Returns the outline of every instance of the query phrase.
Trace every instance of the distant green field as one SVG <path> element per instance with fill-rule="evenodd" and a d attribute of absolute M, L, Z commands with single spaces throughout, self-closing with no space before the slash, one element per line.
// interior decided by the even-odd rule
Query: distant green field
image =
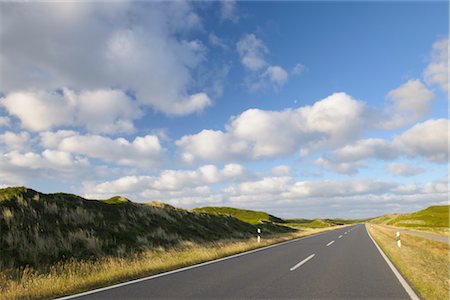
<path fill-rule="evenodd" d="M 220 215 L 226 215 L 234 217 L 242 221 L 252 224 L 262 224 L 260 223 L 265 222 L 286 223 L 283 219 L 273 216 L 265 212 L 249 210 L 233 208 L 229 207 L 203 207 L 201 208 L 195 208 L 194 211 L 197 212 Z"/>
<path fill-rule="evenodd" d="M 333 226 L 350 224 L 359 223 L 366 221 L 366 219 L 342 219 L 336 218 L 338 219 L 286 219 L 287 225 L 292 226 L 298 228 L 323 228 Z"/>
<path fill-rule="evenodd" d="M 387 222 L 387 225 L 390 225 L 406 227 L 449 227 L 449 208 L 448 204 L 443 206 L 431 206 L 423 210 L 408 214 L 401 214 L 393 218 Z"/>
<path fill-rule="evenodd" d="M 449 205 L 443 205 L 441 206 L 431 206 L 427 208 L 413 213 L 403 214 L 391 214 L 378 217 L 369 221 L 372 223 L 377 224 L 394 226 L 439 233 L 448 233 L 449 223 Z"/>

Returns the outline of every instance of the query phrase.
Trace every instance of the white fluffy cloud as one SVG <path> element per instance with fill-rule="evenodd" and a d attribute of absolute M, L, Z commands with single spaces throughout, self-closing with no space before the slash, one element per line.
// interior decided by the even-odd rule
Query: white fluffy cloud
<path fill-rule="evenodd" d="M 249 109 L 231 120 L 224 131 L 203 130 L 197 134 L 184 136 L 176 142 L 185 161 L 190 162 L 197 160 L 214 161 L 225 161 L 267 158 L 283 155 L 288 155 L 300 150 L 323 149 L 344 144 L 357 138 L 363 129 L 364 121 L 365 107 L 363 103 L 344 93 L 336 93 L 310 106 L 306 106 L 295 109 L 289 109 L 281 111 L 268 111 L 257 109 Z"/>
<path fill-rule="evenodd" d="M 278 66 L 269 66 L 266 70 L 262 75 L 263 78 L 266 78 L 270 80 L 274 85 L 279 87 L 283 85 L 287 82 L 288 78 L 288 74 L 282 67 Z"/>
<path fill-rule="evenodd" d="M 236 45 L 239 54 L 241 59 L 242 64 L 250 71 L 258 71 L 268 65 L 265 59 L 265 54 L 269 52 L 262 40 L 257 38 L 254 34 L 246 34 L 240 39 Z"/>
<path fill-rule="evenodd" d="M 120 165 L 133 166 L 143 168 L 154 167 L 161 163 L 164 158 L 164 150 L 161 145 L 157 136 L 153 135 L 140 136 L 136 137 L 133 141 L 129 141 L 123 138 L 118 138 L 114 139 L 98 135 L 82 135 L 73 131 L 59 131 L 57 132 L 47 132 L 41 133 L 41 138 L 42 146 L 48 148 L 71 153 L 75 153 L 102 160 L 108 162 L 116 163 Z"/>
<path fill-rule="evenodd" d="M 29 146 L 30 139 L 30 135 L 28 132 L 24 132 L 16 133 L 9 131 L 8 131 L 1 134 L 0 135 L 0 145 L 4 144 L 4 147 L 8 150 L 20 150 L 27 149 Z"/>
<path fill-rule="evenodd" d="M 75 156 L 69 153 L 63 151 L 51 150 L 47 149 L 39 153 L 30 151 L 28 152 L 12 151 L 0 154 L 0 177 L 11 184 L 21 183 L 25 178 L 58 178 L 58 180 L 67 179 L 75 179 L 80 176 L 87 175 L 90 168 L 90 163 L 86 158 L 79 156 Z"/>
<path fill-rule="evenodd" d="M 419 80 L 410 80 L 399 87 L 391 91 L 386 95 L 391 104 L 386 107 L 387 114 L 389 115 L 387 120 L 382 120 L 381 127 L 385 129 L 394 129 L 399 128 L 417 121 L 424 117 L 430 110 L 431 106 L 431 101 L 435 95 Z"/>
<path fill-rule="evenodd" d="M 448 45 L 448 38 L 442 38 L 434 43 L 432 49 L 430 60 L 431 60 L 429 64 L 426 68 L 423 74 L 425 81 L 429 84 L 438 84 L 443 91 L 448 92 L 448 52 L 449 50 Z"/>
<path fill-rule="evenodd" d="M 426 170 L 423 168 L 415 166 L 410 164 L 400 163 L 390 163 L 388 167 L 388 171 L 393 174 L 397 176 L 408 177 L 417 175 L 425 172 Z"/>
<path fill-rule="evenodd" d="M 277 176 L 281 176 L 288 175 L 291 173 L 291 168 L 289 166 L 285 165 L 279 165 L 272 168 L 272 173 Z"/>
<path fill-rule="evenodd" d="M 445 119 L 432 119 L 415 125 L 399 136 L 394 137 L 393 143 L 400 151 L 402 153 L 409 157 L 423 157 L 429 161 L 439 163 L 448 163 L 448 140 L 449 120 Z"/>
<path fill-rule="evenodd" d="M 369 159 L 388 160 L 394 160 L 401 156 L 412 158 L 422 158 L 428 161 L 436 163 L 446 163 L 448 160 L 448 133 L 449 121 L 446 119 L 432 119 L 415 125 L 401 134 L 396 136 L 390 141 L 379 139 L 369 139 L 359 140 L 354 143 L 349 144 L 334 151 L 324 157 L 319 158 L 315 162 L 326 169 L 345 174 L 352 174 L 356 173 L 358 169 L 365 166 L 364 161 Z M 399 176 L 401 172 L 397 165 L 396 169 Z M 394 174 L 396 170 L 390 169 Z M 403 170 L 406 174 L 407 170 Z"/>
<path fill-rule="evenodd" d="M 203 198 L 207 198 L 211 197 L 215 199 L 209 186 L 221 183 L 243 180 L 248 177 L 247 173 L 241 165 L 237 164 L 229 164 L 220 169 L 213 165 L 204 165 L 195 170 L 164 170 L 157 176 L 127 176 L 119 178 L 115 180 L 101 183 L 89 182 L 85 183 L 84 190 L 86 195 L 95 195 L 99 197 L 106 197 L 119 194 L 132 195 L 143 197 L 147 200 L 161 200 L 161 198 L 173 201 L 186 201 L 190 202 L 195 195 L 199 196 L 198 203 Z"/>
<path fill-rule="evenodd" d="M 4 98 L 0 100 L 0 104 L 12 115 L 20 119 L 23 128 L 33 131 L 39 131 L 48 130 L 56 127 L 73 126 L 82 126 L 92 132 L 104 132 L 108 133 L 121 132 L 130 132 L 134 130 L 133 119 L 137 118 L 141 116 L 141 112 L 136 103 L 121 91 L 117 90 L 104 90 L 86 91 L 78 93 L 68 89 L 65 89 L 59 92 L 34 91 L 24 92 L 13 92 L 9 94 Z"/>
<path fill-rule="evenodd" d="M 205 60 L 205 47 L 198 41 L 185 39 L 185 33 L 201 27 L 201 21 L 189 2 L 179 2 L 166 3 L 118 2 L 111 4 L 92 2 L 2 3 L 0 14 L 2 20 L 0 70 L 2 79 L 0 89 L 7 94 L 28 90 L 51 91 L 67 87 L 77 91 L 94 91 L 114 88 L 130 91 L 135 95 L 138 102 L 170 115 L 181 115 L 201 111 L 212 103 L 203 90 L 193 91 L 194 70 Z M 45 97 L 46 108 L 58 113 L 49 120 L 64 123 L 66 110 L 62 107 L 53 107 L 60 102 Z M 41 123 L 26 123 L 36 129 L 50 126 L 50 124 Z"/>
<path fill-rule="evenodd" d="M 237 42 L 236 46 L 241 62 L 246 69 L 251 72 L 251 76 L 247 79 L 249 88 L 254 91 L 263 89 L 269 86 L 276 88 L 283 86 L 288 80 L 289 73 L 280 66 L 274 65 L 270 65 L 266 60 L 265 56 L 269 51 L 264 42 L 253 34 L 246 34 Z"/>

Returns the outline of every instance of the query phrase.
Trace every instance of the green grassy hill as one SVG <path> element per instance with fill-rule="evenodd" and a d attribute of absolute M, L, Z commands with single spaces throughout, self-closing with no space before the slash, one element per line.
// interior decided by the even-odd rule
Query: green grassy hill
<path fill-rule="evenodd" d="M 223 239 L 236 239 L 254 236 L 257 226 L 230 216 L 193 212 L 158 203 L 149 203 L 145 204 L 135 203 L 123 197 L 114 197 L 107 200 L 88 200 L 75 195 L 62 193 L 44 194 L 24 187 L 0 189 L 0 271 L 6 268 L 23 266 L 42 267 L 65 259 L 89 259 L 104 256 L 121 256 L 142 251 L 152 247 L 170 248 L 188 242 L 202 243 Z M 265 227 L 264 234 L 294 231 L 290 228 L 278 225 Z"/>
<path fill-rule="evenodd" d="M 428 227 L 432 228 L 437 227 L 449 227 L 449 205 L 444 205 L 442 206 L 431 206 L 427 208 L 413 213 L 405 214 L 398 214 L 383 216 L 372 220 L 372 222 L 377 223 L 395 226 L 404 227 Z"/>
<path fill-rule="evenodd" d="M 203 207 L 201 208 L 195 208 L 194 211 L 196 212 L 200 212 L 217 215 L 226 215 L 231 216 L 248 223 L 253 224 L 260 224 L 264 222 L 286 223 L 283 219 L 276 217 L 265 212 L 249 210 L 233 208 L 229 207 Z"/>

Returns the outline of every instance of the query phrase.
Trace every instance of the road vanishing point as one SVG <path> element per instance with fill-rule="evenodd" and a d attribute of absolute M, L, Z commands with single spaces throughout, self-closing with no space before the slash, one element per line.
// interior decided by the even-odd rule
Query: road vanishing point
<path fill-rule="evenodd" d="M 418 299 L 406 282 L 390 267 L 369 235 L 364 225 L 360 224 L 333 230 L 251 251 L 206 263 L 83 293 L 60 299 L 264 299 Z"/>

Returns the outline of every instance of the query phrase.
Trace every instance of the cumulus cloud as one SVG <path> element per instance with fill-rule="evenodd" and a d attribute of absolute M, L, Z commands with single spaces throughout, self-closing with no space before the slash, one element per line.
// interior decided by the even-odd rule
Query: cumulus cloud
<path fill-rule="evenodd" d="M 141 112 L 136 103 L 132 100 L 120 90 L 105 90 L 85 91 L 78 93 L 68 89 L 60 91 L 48 92 L 44 91 L 12 92 L 2 99 L 0 103 L 10 114 L 20 119 L 23 128 L 33 131 L 40 131 L 47 130 L 58 127 L 71 126 L 84 126 L 88 131 L 109 133 L 122 132 L 130 132 L 134 130 L 133 120 L 141 116 Z"/>
<path fill-rule="evenodd" d="M 269 52 L 262 40 L 257 38 L 254 34 L 246 34 L 236 43 L 237 50 L 240 56 L 242 64 L 250 71 L 256 71 L 260 70 L 265 67 L 267 64 L 264 55 Z"/>
<path fill-rule="evenodd" d="M 277 176 L 281 176 L 288 175 L 291 173 L 291 168 L 289 166 L 285 165 L 279 165 L 272 168 L 272 173 Z"/>
<path fill-rule="evenodd" d="M 288 74 L 282 67 L 278 66 L 269 66 L 266 70 L 262 75 L 262 78 L 267 79 L 275 85 L 273 86 L 279 87 L 283 85 L 287 82 L 288 78 Z"/>
<path fill-rule="evenodd" d="M 239 17 L 237 12 L 237 8 L 236 1 L 232 0 L 225 0 L 220 2 L 221 7 L 220 11 L 221 15 L 221 19 L 224 21 L 229 21 L 233 23 L 237 23 L 239 21 Z"/>
<path fill-rule="evenodd" d="M 265 56 L 269 51 L 264 42 L 253 34 L 246 34 L 237 42 L 236 46 L 241 62 L 246 69 L 251 72 L 251 76 L 247 80 L 247 84 L 252 91 L 260 90 L 271 86 L 275 88 L 278 88 L 284 85 L 288 80 L 289 73 L 280 66 L 275 65 L 271 65 L 266 61 Z M 297 70 L 298 72 L 300 68 L 296 66 Z"/>
<path fill-rule="evenodd" d="M 394 160 L 402 156 L 410 158 L 421 158 L 431 162 L 442 164 L 448 162 L 448 133 L 449 121 L 446 119 L 431 119 L 413 126 L 401 134 L 394 136 L 391 141 L 380 139 L 363 139 L 344 146 L 333 151 L 329 154 L 316 160 L 315 163 L 327 169 L 344 174 L 352 174 L 357 173 L 358 169 L 365 166 L 364 161 L 370 159 L 385 160 L 389 161 Z M 397 173 L 401 173 L 397 165 Z M 396 173 L 391 168 L 390 171 Z"/>
<path fill-rule="evenodd" d="M 429 113 L 431 106 L 431 100 L 433 99 L 434 95 L 420 80 L 416 79 L 414 80 L 410 80 L 395 89 L 390 91 L 387 95 L 390 104 L 385 108 L 387 116 L 387 120 L 382 119 L 381 127 L 384 129 L 396 129 L 419 120 Z"/>
<path fill-rule="evenodd" d="M 367 165 L 362 162 L 358 161 L 354 162 L 341 162 L 333 160 L 328 158 L 322 157 L 320 157 L 314 161 L 316 165 L 317 165 L 327 170 L 342 174 L 351 175 L 355 174 L 360 170 L 358 169 L 363 168 L 367 166 Z"/>
<path fill-rule="evenodd" d="M 443 92 L 448 92 L 448 38 L 443 38 L 433 43 L 432 51 L 430 57 L 430 62 L 424 71 L 423 75 L 425 80 L 428 84 L 435 84 L 439 85 Z"/>
<path fill-rule="evenodd" d="M 247 173 L 241 165 L 237 164 L 229 164 L 220 169 L 213 165 L 205 165 L 193 170 L 162 170 L 158 176 L 147 176 L 141 175 L 125 176 L 112 181 L 102 182 L 103 183 L 87 182 L 83 185 L 86 195 L 93 195 L 105 197 L 118 194 L 131 195 L 142 197 L 146 200 L 157 200 L 166 199 L 176 203 L 176 201 L 187 202 L 191 202 L 194 196 L 199 196 L 198 203 L 203 198 L 208 198 L 214 196 L 209 186 L 221 183 L 243 180 L 248 177 Z"/>
<path fill-rule="evenodd" d="M 414 176 L 425 172 L 426 170 L 423 168 L 415 166 L 410 164 L 400 163 L 392 163 L 388 165 L 388 171 L 393 174 L 397 176 L 408 177 Z"/>
<path fill-rule="evenodd" d="M 16 184 L 16 182 L 22 182 L 26 178 L 45 178 L 72 179 L 88 174 L 90 167 L 89 160 L 81 156 L 75 156 L 68 152 L 46 149 L 40 153 L 31 151 L 27 152 L 23 152 L 15 150 L 0 154 L 0 177 L 11 184 Z"/>
<path fill-rule="evenodd" d="M 112 87 L 133 92 L 140 104 L 149 106 L 168 115 L 182 115 L 200 111 L 212 103 L 203 90 L 193 90 L 194 70 L 205 61 L 205 48 L 199 41 L 186 39 L 186 32 L 201 28 L 201 20 L 189 2 L 158 3 L 126 2 L 114 3 L 106 7 L 102 2 L 79 2 L 75 3 L 61 2 L 29 3 L 3 3 L 1 13 L 3 27 L 0 33 L 2 48 L 0 63 L 1 77 L 0 89 L 8 94 L 27 90 L 52 91 L 66 87 L 79 91 L 92 91 L 108 89 Z M 64 123 L 65 109 L 61 106 L 58 115 L 57 123 Z M 45 101 L 49 107 L 60 102 L 45 96 Z M 49 124 L 31 124 L 33 128 L 48 128 Z"/>
<path fill-rule="evenodd" d="M 73 131 L 58 131 L 56 132 L 47 132 L 41 133 L 41 142 L 44 147 L 66 152 L 79 154 L 109 162 L 127 166 L 133 166 L 143 168 L 155 167 L 159 165 L 164 158 L 164 150 L 161 145 L 157 136 L 153 135 L 140 136 L 136 137 L 133 141 L 129 141 L 123 138 L 119 138 L 113 139 L 108 137 L 97 135 L 82 135 Z"/>
<path fill-rule="evenodd" d="M 399 136 L 394 137 L 392 144 L 408 157 L 422 157 L 431 162 L 440 163 L 448 163 L 448 140 L 449 120 L 445 119 L 432 119 L 415 125 Z"/>
<path fill-rule="evenodd" d="M 30 135 L 28 132 L 24 132 L 16 133 L 9 131 L 0 134 L 0 145 L 3 144 L 5 149 L 10 150 L 22 150 L 28 148 L 30 140 Z"/>
<path fill-rule="evenodd" d="M 204 130 L 196 134 L 184 136 L 175 142 L 182 154 L 183 159 L 188 162 L 199 160 L 218 162 L 238 160 L 267 158 L 291 154 L 302 149 L 323 149 L 344 144 L 357 138 L 363 129 L 364 123 L 365 105 L 361 102 L 344 93 L 336 93 L 309 106 L 279 111 L 268 111 L 257 109 L 249 109 L 236 117 L 232 118 L 225 131 Z"/>

